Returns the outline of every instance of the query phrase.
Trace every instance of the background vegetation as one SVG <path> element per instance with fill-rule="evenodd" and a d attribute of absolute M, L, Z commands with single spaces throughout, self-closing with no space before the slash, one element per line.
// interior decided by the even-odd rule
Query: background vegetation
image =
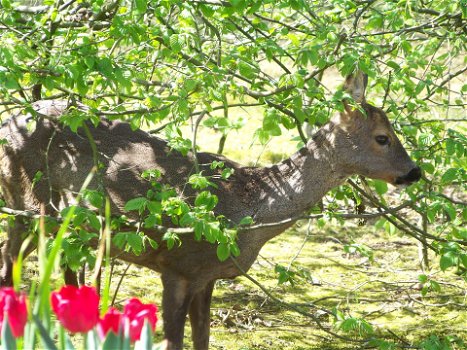
<path fill-rule="evenodd" d="M 121 119 L 166 138 L 174 149 L 186 152 L 195 147 L 226 154 L 246 164 L 264 164 L 278 161 L 300 147 L 309 135 L 340 109 L 341 93 L 336 89 L 344 76 L 358 68 L 370 76 L 370 102 L 385 109 L 412 156 L 424 170 L 423 181 L 398 191 L 379 181 L 356 179 L 330 193 L 292 235 L 279 236 L 260 260 L 261 270 L 253 269 L 254 276 L 289 302 L 287 306 L 261 294 L 251 282 L 219 282 L 221 289 L 214 302 L 226 306 L 216 310 L 213 346 L 231 349 L 287 348 L 294 349 L 362 347 L 361 340 L 374 339 L 364 346 L 439 349 L 460 348 L 465 335 L 465 279 L 467 275 L 467 243 L 465 102 L 466 84 L 465 48 L 467 7 L 464 1 L 445 0 L 357 1 L 254 0 L 206 1 L 146 0 L 86 1 L 0 1 L 0 101 L 2 119 L 40 99 L 66 99 L 80 101 L 92 108 L 90 114 L 73 114 L 62 121 L 75 129 L 87 118 L 97 122 L 100 118 Z M 73 247 L 74 240 L 65 240 L 67 252 L 80 251 L 67 261 L 76 266 L 94 261 L 94 251 Z M 153 299 L 153 285 L 134 291 Z M 249 336 L 229 335 L 232 328 Z M 138 240 L 131 248 L 138 251 Z"/>

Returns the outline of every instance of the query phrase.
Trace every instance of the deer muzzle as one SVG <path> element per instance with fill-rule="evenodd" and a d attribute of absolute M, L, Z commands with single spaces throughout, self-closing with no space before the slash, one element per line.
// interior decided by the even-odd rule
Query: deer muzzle
<path fill-rule="evenodd" d="M 406 184 L 411 184 L 420 180 L 422 173 L 421 168 L 417 166 L 416 166 L 407 173 L 406 175 L 402 176 L 396 178 L 395 183 L 395 184 L 399 185 Z"/>

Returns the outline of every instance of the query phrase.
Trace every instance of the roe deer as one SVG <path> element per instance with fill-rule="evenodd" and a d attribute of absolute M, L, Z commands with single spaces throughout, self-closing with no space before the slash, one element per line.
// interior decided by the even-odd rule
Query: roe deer
<path fill-rule="evenodd" d="M 218 155 L 203 153 L 197 153 L 198 162 L 206 175 L 215 173 L 208 166 L 212 161 L 221 160 L 235 171 L 227 180 L 215 179 L 216 187 L 211 190 L 220 200 L 214 211 L 237 223 L 246 216 L 251 216 L 256 224 L 277 222 L 297 216 L 312 206 L 332 188 L 340 184 L 350 175 L 357 174 L 395 184 L 409 184 L 420 179 L 421 171 L 412 161 L 396 136 L 385 113 L 380 109 L 366 103 L 364 95 L 368 79 L 362 73 L 347 77 L 344 88 L 362 108 L 354 109 L 344 100 L 344 111 L 335 116 L 310 139 L 306 146 L 281 163 L 268 167 L 243 167 Z M 40 204 L 45 202 L 47 214 L 53 215 L 59 209 L 71 203 L 94 163 L 90 144 L 82 129 L 75 133 L 50 118 L 39 118 L 33 131 L 27 127 L 28 115 L 17 115 L 6 121 L 0 129 L 0 139 L 7 139 L 0 151 L 0 183 L 7 206 L 15 209 L 39 212 Z M 208 350 L 210 327 L 210 304 L 215 280 L 223 278 L 232 278 L 241 274 L 234 261 L 228 259 L 221 263 L 216 254 L 216 246 L 204 241 L 196 241 L 193 235 L 183 235 L 181 246 L 169 250 L 162 241 L 157 250 L 149 248 L 139 256 L 111 249 L 114 256 L 160 272 L 164 288 L 162 304 L 165 336 L 170 350 L 179 350 L 183 348 L 184 326 L 188 313 L 191 324 L 195 350 Z M 169 150 L 166 142 L 141 130 L 133 131 L 127 123 L 103 120 L 97 127 L 87 124 L 97 146 L 100 160 L 105 166 L 102 179 L 104 188 L 110 199 L 113 214 L 123 214 L 125 202 L 133 198 L 145 195 L 150 186 L 140 175 L 146 169 L 159 169 L 162 174 L 161 181 L 172 186 L 188 197 L 194 195 L 183 188 L 195 166 L 194 159 Z M 266 242 L 281 233 L 294 222 L 289 222 L 282 225 L 246 230 L 238 234 L 238 243 L 241 253 L 236 261 L 243 271 L 247 271 Z M 11 268 L 27 229 L 23 220 L 17 219 L 12 227 L 8 227 L 8 239 L 2 247 L 3 268 L 1 274 L 2 284 L 11 284 Z M 33 105 L 41 116 L 59 116 L 66 113 L 67 105 L 65 101 L 39 101 Z M 39 170 L 45 175 L 32 186 L 34 176 Z"/>

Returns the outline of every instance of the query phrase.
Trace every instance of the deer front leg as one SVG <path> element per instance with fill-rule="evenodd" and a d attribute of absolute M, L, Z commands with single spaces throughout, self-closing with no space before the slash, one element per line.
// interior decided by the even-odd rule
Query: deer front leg
<path fill-rule="evenodd" d="M 1 254 L 1 258 L 2 266 L 0 272 L 0 285 L 1 287 L 10 286 L 12 285 L 12 263 L 10 259 L 9 258 L 8 249 L 9 244 L 8 240 L 4 240 L 6 241 L 1 242 L 0 248 Z"/>
<path fill-rule="evenodd" d="M 13 265 L 17 258 L 23 242 L 23 235 L 28 231 L 28 227 L 20 218 L 16 218 L 13 226 L 8 226 L 8 237 L 6 241 L 2 242 L 1 248 L 2 268 L 0 272 L 0 286 L 11 286 L 13 283 L 12 279 Z"/>
<path fill-rule="evenodd" d="M 163 298 L 162 302 L 165 340 L 167 340 L 167 350 L 182 350 L 183 348 L 184 329 L 186 318 L 193 296 L 190 283 L 185 279 L 179 275 L 163 273 L 161 277 L 163 285 Z"/>
<path fill-rule="evenodd" d="M 63 269 L 64 276 L 64 280 L 66 285 L 72 285 L 78 287 L 79 285 L 78 279 L 77 272 L 73 271 L 69 266 L 65 266 Z M 97 287 L 96 288 L 99 292 L 100 288 Z"/>
<path fill-rule="evenodd" d="M 189 310 L 190 321 L 192 330 L 192 338 L 195 350 L 208 350 L 209 346 L 210 326 L 210 309 L 212 294 L 215 282 L 215 281 L 209 282 L 205 288 L 195 294 L 191 303 Z"/>

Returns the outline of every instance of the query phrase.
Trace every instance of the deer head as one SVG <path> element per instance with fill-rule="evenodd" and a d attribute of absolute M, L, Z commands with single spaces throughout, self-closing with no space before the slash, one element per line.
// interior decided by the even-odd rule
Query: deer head
<path fill-rule="evenodd" d="M 348 76 L 344 85 L 344 90 L 350 94 L 357 105 L 352 105 L 349 100 L 344 100 L 344 109 L 333 122 L 336 148 L 340 150 L 338 163 L 342 172 L 349 174 L 359 174 L 370 178 L 383 180 L 392 184 L 409 184 L 419 180 L 421 176 L 421 170 L 410 158 L 395 133 L 384 111 L 367 103 L 365 99 L 365 92 L 367 85 L 368 77 L 359 71 L 355 75 Z"/>

